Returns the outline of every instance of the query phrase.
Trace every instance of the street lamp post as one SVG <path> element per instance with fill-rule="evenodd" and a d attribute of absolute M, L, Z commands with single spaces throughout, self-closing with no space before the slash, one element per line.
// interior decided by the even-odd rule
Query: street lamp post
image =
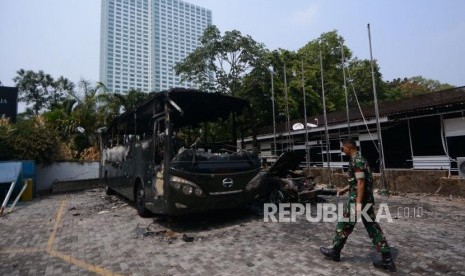
<path fill-rule="evenodd" d="M 308 129 L 307 118 L 306 103 L 305 84 L 304 74 L 303 59 L 302 60 L 302 65 L 301 63 L 302 69 L 302 86 L 303 96 L 304 112 L 304 116 L 305 136 L 305 141 L 306 155 L 306 159 L 307 169 L 309 168 L 310 164 L 310 158 L 308 142 Z"/>
<path fill-rule="evenodd" d="M 271 90 L 272 98 L 271 96 L 272 105 L 272 109 L 273 127 L 273 141 L 274 153 L 275 157 L 277 155 L 276 140 L 276 128 L 275 111 L 275 107 L 274 88 L 274 73 L 273 68 L 270 68 L 271 80 Z"/>
<path fill-rule="evenodd" d="M 379 193 L 383 195 L 388 195 L 388 191 L 385 179 L 384 178 L 385 168 L 385 164 L 383 146 L 382 136 L 379 118 L 379 113 L 376 88 L 374 68 L 373 61 L 371 39 L 370 24 L 367 25 L 368 31 L 369 42 L 370 54 L 370 59 L 372 78 L 372 82 L 374 98 L 374 103 L 376 120 L 378 139 L 378 145 L 380 164 L 380 174 L 381 186 L 384 188 Z"/>
<path fill-rule="evenodd" d="M 343 72 L 344 84 L 345 100 L 346 104 L 346 116 L 347 122 L 348 136 L 350 139 L 350 133 L 351 135 L 350 129 L 350 125 L 349 108 L 348 97 L 347 84 L 345 70 L 345 62 L 344 49 L 344 45 L 342 42 L 341 44 L 342 68 Z"/>
<path fill-rule="evenodd" d="M 321 78 L 322 91 L 323 109 L 324 120 L 325 126 L 326 146 L 327 166 L 329 175 L 329 179 L 328 188 L 333 188 L 332 181 L 332 171 L 330 165 L 330 145 L 328 129 L 327 120 L 326 107 L 325 98 L 324 81 L 323 66 L 322 57 L 321 46 L 319 54 L 320 58 Z"/>
<path fill-rule="evenodd" d="M 288 97 L 287 78 L 286 67 L 286 63 L 284 63 L 284 89 L 285 93 L 286 109 L 287 122 L 288 140 L 288 150 L 291 143 L 291 138 L 290 121 L 289 108 Z"/>

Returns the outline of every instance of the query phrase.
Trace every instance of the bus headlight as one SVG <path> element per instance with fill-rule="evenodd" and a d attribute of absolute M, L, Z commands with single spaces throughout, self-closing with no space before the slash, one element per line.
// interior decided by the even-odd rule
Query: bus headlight
<path fill-rule="evenodd" d="M 201 196 L 203 195 L 203 191 L 199 188 L 196 188 L 195 191 L 195 195 L 200 197 Z"/>
<path fill-rule="evenodd" d="M 262 181 L 264 174 L 259 172 L 247 185 L 246 188 L 247 191 L 250 191 L 254 189 L 257 189 L 260 185 Z"/>
<path fill-rule="evenodd" d="M 171 176 L 170 181 L 171 186 L 176 190 L 181 192 L 186 195 L 190 195 L 203 196 L 203 192 L 201 188 L 197 185 L 190 181 L 176 176 Z"/>
<path fill-rule="evenodd" d="M 192 194 L 194 190 L 193 186 L 186 184 L 188 185 L 184 185 L 182 188 L 182 192 L 187 195 L 191 195 Z"/>
<path fill-rule="evenodd" d="M 181 188 L 181 184 L 179 182 L 176 182 L 172 183 L 173 186 L 176 190 L 180 190 Z"/>

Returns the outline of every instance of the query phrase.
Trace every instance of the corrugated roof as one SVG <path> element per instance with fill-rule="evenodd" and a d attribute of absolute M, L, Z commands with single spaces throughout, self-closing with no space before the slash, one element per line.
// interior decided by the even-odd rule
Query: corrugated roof
<path fill-rule="evenodd" d="M 432 92 L 398 100 L 381 102 L 378 106 L 380 117 L 387 117 L 392 120 L 407 117 L 442 112 L 452 110 L 459 110 L 465 108 L 465 86 L 455 88 L 436 92 Z M 336 112 L 327 113 L 328 125 L 347 122 L 346 114 L 346 110 L 334 111 Z M 362 107 L 362 111 L 365 119 L 370 119 L 375 118 L 375 113 L 374 104 Z M 351 108 L 349 111 L 350 122 L 355 122 L 363 119 L 358 108 Z M 316 117 L 321 125 L 324 120 L 323 114 L 311 117 L 307 120 L 313 123 Z M 258 131 L 262 134 L 272 132 L 272 126 L 267 126 Z M 281 123 L 276 126 L 277 132 L 285 131 L 286 127 L 285 123 Z M 291 125 L 298 122 L 302 122 L 302 119 L 291 121 Z"/>

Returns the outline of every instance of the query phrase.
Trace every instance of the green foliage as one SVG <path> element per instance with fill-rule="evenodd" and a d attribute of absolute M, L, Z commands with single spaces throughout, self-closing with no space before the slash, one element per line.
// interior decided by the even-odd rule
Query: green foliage
<path fill-rule="evenodd" d="M 136 90 L 130 89 L 126 94 L 122 94 L 114 93 L 111 95 L 115 98 L 112 99 L 116 102 L 119 107 L 122 107 L 124 112 L 129 111 L 134 109 L 139 105 L 149 99 L 149 94 L 139 91 L 141 90 Z"/>
<path fill-rule="evenodd" d="M 97 130 L 106 125 L 122 111 L 130 110 L 147 99 L 148 94 L 133 90 L 125 94 L 110 93 L 102 83 L 93 84 L 85 80 L 81 80 L 77 86 L 64 77 L 60 77 L 55 81 L 52 76 L 41 71 L 37 72 L 20 69 L 14 79 L 20 91 L 20 101 L 24 102 L 29 105 L 25 114 L 20 114 L 17 124 L 13 126 L 5 123 L 0 128 L 0 158 L 4 160 L 17 158 L 22 159 L 33 159 L 39 162 L 49 162 L 59 159 L 70 159 L 80 158 L 91 147 L 97 148 L 98 137 Z M 37 118 L 37 114 L 43 115 Z"/>
<path fill-rule="evenodd" d="M 182 79 L 192 81 L 199 85 L 202 90 L 209 91 L 218 91 L 232 95 L 236 95 L 242 85 L 243 77 L 255 68 L 263 66 L 262 62 L 266 51 L 263 44 L 257 42 L 248 35 L 244 36 L 236 30 L 225 32 L 223 37 L 216 26 L 212 25 L 207 28 L 200 39 L 201 46 L 199 47 L 184 60 L 176 64 L 175 69 L 177 75 L 181 75 Z"/>
<path fill-rule="evenodd" d="M 398 99 L 406 97 L 409 97 L 421 94 L 455 88 L 451 85 L 446 83 L 441 83 L 436 80 L 427 79 L 420 76 L 416 76 L 414 77 L 401 79 L 399 78 L 395 79 L 390 82 L 389 81 L 385 83 L 386 89 L 387 99 Z"/>
<path fill-rule="evenodd" d="M 0 118 L 0 160 L 10 160 L 15 158 L 15 150 L 13 146 L 14 136 L 14 130 L 9 122 L 9 120 L 7 119 Z"/>
<path fill-rule="evenodd" d="M 289 114 L 291 120 L 303 118 L 304 114 L 303 97 L 303 92 L 305 89 L 306 107 L 306 115 L 310 116 L 322 113 L 323 106 L 322 101 L 322 76 L 321 67 L 323 67 L 324 85 L 326 100 L 326 106 L 328 111 L 334 111 L 345 107 L 344 86 L 341 52 L 343 49 L 346 60 L 351 58 L 352 54 L 350 50 L 345 46 L 342 47 L 344 39 L 338 35 L 336 31 L 326 33 L 322 34 L 319 38 L 311 41 L 295 52 L 282 49 L 275 50 L 269 54 L 267 59 L 269 65 L 273 70 L 273 75 L 277 121 L 285 121 L 286 117 L 286 101 L 289 107 Z M 243 95 L 252 102 L 263 101 L 250 90 L 256 90 L 256 84 L 254 89 L 244 88 L 252 93 L 245 94 Z M 262 90 L 267 94 L 271 89 L 269 80 L 264 80 Z M 286 100 L 286 96 L 284 82 L 284 70 L 286 72 L 288 99 Z M 268 118 L 262 122 L 269 124 L 271 111 L 264 115 Z M 271 110 L 271 104 L 266 100 L 268 106 L 267 110 Z M 268 95 L 268 99 L 272 98 Z"/>
<path fill-rule="evenodd" d="M 272 122 L 272 79 L 273 85 L 276 122 L 286 122 L 286 110 L 288 106 L 290 120 L 302 119 L 304 115 L 303 96 L 305 91 L 307 118 L 322 113 L 322 81 L 324 86 L 327 112 L 345 109 L 345 93 L 343 67 L 346 75 L 349 107 L 356 107 L 355 93 L 360 104 L 370 104 L 373 100 L 371 60 L 363 60 L 352 57 L 352 52 L 344 43 L 344 38 L 335 31 L 325 32 L 296 51 L 281 49 L 270 51 L 251 37 L 236 30 L 224 32 L 223 36 L 216 26 L 209 26 L 200 39 L 201 45 L 184 60 L 176 64 L 175 71 L 182 79 L 194 82 L 204 91 L 225 93 L 249 100 L 251 108 L 244 117 L 233 118 L 222 123 L 205 124 L 205 138 L 217 140 L 227 139 L 227 135 L 235 125 L 239 126 L 240 136 L 251 136 L 249 129 L 257 127 L 270 126 Z M 20 91 L 19 101 L 27 103 L 26 114 L 19 114 L 17 125 L 12 125 L 4 120 L 0 121 L 0 160 L 19 159 L 33 159 L 39 162 L 49 162 L 62 158 L 79 158 L 93 152 L 88 150 L 91 146 L 96 148 L 99 129 L 107 125 L 123 112 L 131 110 L 148 99 L 150 95 L 137 90 L 131 90 L 126 93 L 114 93 L 108 90 L 102 82 L 94 84 L 82 79 L 76 86 L 66 78 L 60 77 L 56 80 L 50 75 L 43 72 L 19 69 L 14 80 Z M 452 88 L 453 86 L 419 76 L 383 82 L 379 64 L 374 60 L 374 76 L 379 101 L 394 100 L 430 92 Z M 186 129 L 183 134 L 186 141 L 197 138 Z"/>
<path fill-rule="evenodd" d="M 75 149 L 76 149 L 78 153 L 81 153 L 86 149 L 92 146 L 90 143 L 89 138 L 87 135 L 81 133 L 77 133 L 79 134 L 74 135 L 73 141 Z"/>
<path fill-rule="evenodd" d="M 30 70 L 19 69 L 13 80 L 18 88 L 20 92 L 19 100 L 28 104 L 32 104 L 32 108 L 28 108 L 29 113 L 37 115 L 46 108 L 51 109 L 60 104 L 67 96 L 67 92 L 72 91 L 75 85 L 67 79 L 62 77 L 55 81 L 51 75 L 45 73 L 41 70 L 37 72 Z"/>
<path fill-rule="evenodd" d="M 354 58 L 356 59 L 351 60 L 348 66 L 347 72 L 348 82 L 348 94 L 349 102 L 352 103 L 352 107 L 356 106 L 356 100 L 355 93 L 360 103 L 365 103 L 366 104 L 374 102 L 373 89 L 373 84 L 372 75 L 371 64 L 370 60 L 361 60 Z M 376 61 L 374 61 L 374 68 L 375 80 L 376 86 L 378 99 L 382 100 L 386 98 L 381 78 L 381 74 L 379 71 L 379 67 Z"/>
<path fill-rule="evenodd" d="M 271 75 L 268 70 L 258 69 L 245 77 L 243 82 L 244 84 L 241 90 L 238 92 L 237 96 L 243 98 L 248 99 L 252 110 L 245 120 L 239 122 L 239 126 L 244 126 L 244 129 L 250 128 L 250 124 L 260 126 L 272 124 L 272 116 L 271 88 L 268 86 L 271 81 Z"/>
<path fill-rule="evenodd" d="M 43 119 L 43 117 L 35 116 L 31 119 L 17 122 L 14 126 L 7 123 L 0 124 L 0 144 L 6 145 L 4 149 L 3 146 L 0 155 L 0 160 L 9 160 L 13 159 L 24 160 L 34 160 L 39 163 L 47 163 L 52 162 L 58 159 L 60 150 L 60 146 L 59 135 L 54 128 Z"/>

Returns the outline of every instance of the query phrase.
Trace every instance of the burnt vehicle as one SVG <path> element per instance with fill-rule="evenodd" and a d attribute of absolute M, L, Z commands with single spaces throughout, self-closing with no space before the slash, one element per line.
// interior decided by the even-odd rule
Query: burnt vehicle
<path fill-rule="evenodd" d="M 330 189 L 317 188 L 313 176 L 309 175 L 305 175 L 302 171 L 299 171 L 299 166 L 305 157 L 305 151 L 289 151 L 282 153 L 273 165 L 262 177 L 262 184 L 261 197 L 266 202 L 277 204 L 281 203 L 302 202 L 311 201 L 315 200 L 318 195 L 336 195 L 336 190 Z"/>
<path fill-rule="evenodd" d="M 213 209 L 228 208 L 246 204 L 258 196 L 260 165 L 258 154 L 253 151 L 236 150 L 234 139 L 217 141 L 211 130 L 212 124 L 227 126 L 226 122 L 237 115 L 238 116 L 248 108 L 248 101 L 218 93 L 209 93 L 191 89 L 178 88 L 156 93 L 147 101 L 132 111 L 124 113 L 114 120 L 102 136 L 102 176 L 108 194 L 117 193 L 135 202 L 138 213 L 143 217 L 152 213 L 173 215 L 197 212 Z M 223 139 L 228 134 L 223 131 L 219 136 Z M 223 127 L 223 130 L 233 131 L 228 127 Z"/>

